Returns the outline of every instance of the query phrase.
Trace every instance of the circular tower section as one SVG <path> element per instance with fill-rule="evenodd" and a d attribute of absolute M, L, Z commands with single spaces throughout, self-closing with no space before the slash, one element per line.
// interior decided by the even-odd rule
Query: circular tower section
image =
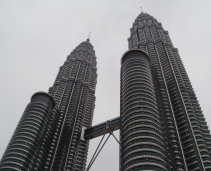
<path fill-rule="evenodd" d="M 44 92 L 37 92 L 32 96 L 31 101 L 27 106 L 17 126 L 15 131 L 5 152 L 0 162 L 0 171 L 23 171 L 34 170 L 33 166 L 38 159 L 41 164 L 47 155 L 49 148 L 48 149 L 49 144 L 48 143 L 52 141 L 52 136 L 49 136 L 54 132 L 52 127 L 51 131 L 48 124 L 50 120 L 52 115 L 52 111 L 55 106 L 55 102 L 53 98 L 48 94 Z M 41 152 L 38 154 L 39 150 Z M 43 147 L 47 146 L 47 148 Z"/>
<path fill-rule="evenodd" d="M 157 101 L 150 67 L 150 63 L 148 55 L 144 52 L 140 50 L 131 50 L 126 52 L 123 56 L 121 60 L 121 102 L 120 113 L 121 121 L 120 136 L 121 140 L 120 161 L 120 171 L 137 170 L 168 170 L 166 158 L 166 154 L 164 149 L 162 129 L 160 117 L 158 110 Z"/>

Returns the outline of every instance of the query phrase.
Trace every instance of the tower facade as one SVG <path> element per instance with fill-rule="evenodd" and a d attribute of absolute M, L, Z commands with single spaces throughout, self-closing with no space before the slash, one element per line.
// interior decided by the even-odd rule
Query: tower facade
<path fill-rule="evenodd" d="M 59 113 L 54 100 L 49 94 L 42 92 L 38 92 L 33 95 L 30 102 L 27 106 L 8 145 L 2 158 L 0 164 L 0 170 L 6 171 L 11 170 L 23 171 L 34 170 L 37 166 L 39 167 L 45 164 L 44 162 L 47 158 L 48 152 L 50 149 L 50 142 L 52 142 L 53 135 L 55 131 L 56 127 L 56 123 L 58 122 Z"/>
<path fill-rule="evenodd" d="M 192 87 L 189 79 L 182 62 L 177 49 L 173 45 L 168 33 L 156 19 L 145 13 L 141 13 L 134 22 L 131 30 L 131 35 L 128 41 L 130 50 L 122 57 L 121 78 L 121 117 L 121 134 L 120 132 L 121 141 L 120 164 L 121 170 L 184 170 L 211 170 L 211 136 L 203 114 Z"/>
<path fill-rule="evenodd" d="M 96 60 L 95 52 L 88 38 L 87 41 L 83 42 L 76 47 L 67 58 L 63 66 L 61 66 L 53 86 L 49 90 L 49 94 L 40 92 L 33 95 L 30 102 L 25 111 L 0 162 L 0 170 L 5 170 L 24 171 L 35 170 L 39 171 L 43 170 L 62 171 L 66 170 L 77 171 L 85 170 L 89 141 L 85 141 L 81 140 L 81 132 L 83 128 L 91 127 L 92 121 L 95 104 L 95 91 L 97 75 Z"/>
<path fill-rule="evenodd" d="M 96 60 L 95 52 L 88 38 L 87 41 L 83 42 L 73 50 L 71 54 L 67 58 L 63 66 L 61 66 L 54 84 L 49 90 L 49 92 L 55 100 L 60 113 L 60 116 L 57 129 L 54 138 L 52 145 L 51 149 L 52 154 L 49 152 L 48 165 L 46 165 L 46 169 L 61 171 L 66 170 L 76 170 L 80 171 L 85 169 L 86 160 L 88 149 L 88 141 L 80 141 L 81 132 L 82 127 L 90 127 L 92 123 L 93 112 L 95 105 L 95 91 L 97 75 Z"/>
<path fill-rule="evenodd" d="M 142 170 L 171 171 L 211 171 L 211 136 L 207 125 L 199 104 L 179 55 L 178 51 L 173 45 L 167 31 L 165 31 L 160 23 L 150 15 L 141 13 L 135 21 L 131 30 L 131 35 L 128 40 L 129 44 L 129 49 L 121 58 L 120 113 L 120 117 L 111 120 L 91 127 L 95 102 L 95 89 L 97 81 L 97 72 L 95 51 L 89 40 L 83 42 L 76 47 L 67 58 L 63 66 L 61 66 L 53 86 L 49 88 L 49 93 L 39 92 L 33 95 L 22 116 L 3 156 L 0 163 L 0 171 L 39 171 L 43 170 L 50 171 L 85 171 L 89 141 L 87 140 L 109 133 L 115 137 L 112 132 L 120 128 L 120 171 L 138 171 Z M 89 170 L 105 143 L 104 142 L 98 153 L 95 152 L 88 169 Z M 109 139 L 109 135 L 105 142 Z M 104 139 L 104 135 L 100 142 Z"/>

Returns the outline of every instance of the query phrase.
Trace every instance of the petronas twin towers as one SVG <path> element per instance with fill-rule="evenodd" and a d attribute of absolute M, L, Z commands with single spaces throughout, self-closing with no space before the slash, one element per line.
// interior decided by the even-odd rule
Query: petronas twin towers
<path fill-rule="evenodd" d="M 211 135 L 185 69 L 179 55 L 178 50 L 174 48 L 168 33 L 156 19 L 145 13 L 141 13 L 134 22 L 133 26 L 130 30 L 129 49 L 121 58 L 120 117 L 92 127 L 92 121 L 95 104 L 95 90 L 97 79 L 96 56 L 89 39 L 76 47 L 67 58 L 63 66 L 61 66 L 53 86 L 49 88 L 49 93 L 39 92 L 33 95 L 22 116 L 0 162 L 0 171 L 40 171 L 44 170 L 59 171 L 82 171 L 86 169 L 86 162 L 88 150 L 89 140 L 98 136 L 120 129 L 120 171 L 127 171 L 211 171 Z"/>

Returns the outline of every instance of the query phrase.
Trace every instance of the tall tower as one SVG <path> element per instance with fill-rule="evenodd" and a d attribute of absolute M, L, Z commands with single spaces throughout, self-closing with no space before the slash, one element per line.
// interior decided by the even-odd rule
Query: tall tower
<path fill-rule="evenodd" d="M 81 141 L 80 139 L 81 131 L 82 127 L 90 127 L 92 123 L 93 112 L 95 105 L 95 91 L 97 75 L 96 60 L 95 51 L 94 51 L 89 39 L 87 41 L 83 42 L 75 48 L 72 52 L 67 58 L 63 66 L 61 66 L 58 74 L 54 84 L 49 90 L 49 92 L 55 100 L 60 113 L 59 123 L 58 124 L 57 131 L 54 137 L 54 141 L 58 143 L 52 144 L 52 155 L 50 152 L 48 160 L 49 164 L 45 168 L 59 171 L 60 170 L 76 170 L 80 171 L 85 169 L 86 160 L 88 149 L 88 141 Z M 53 154 L 54 150 L 57 153 Z"/>
<path fill-rule="evenodd" d="M 132 25 L 130 38 L 128 39 L 130 51 L 124 54 L 122 58 L 121 77 L 121 131 L 120 135 L 121 139 L 120 166 L 123 171 L 134 169 L 141 170 L 211 170 L 211 136 L 203 114 L 184 67 L 179 55 L 178 50 L 174 48 L 168 33 L 157 20 L 145 13 L 141 13 Z"/>
<path fill-rule="evenodd" d="M 21 119 L 0 162 L 0 170 L 28 171 L 29 170 L 37 171 L 46 170 L 60 171 L 69 170 L 80 171 L 85 169 L 89 141 L 80 140 L 83 127 L 86 128 L 91 126 L 95 104 L 95 91 L 97 75 L 96 60 L 95 51 L 94 51 L 89 39 L 87 41 L 83 42 L 76 47 L 67 58 L 63 66 L 61 66 L 53 86 L 49 90 L 49 94 L 43 92 L 39 92 L 34 94 Z"/>
<path fill-rule="evenodd" d="M 63 66 L 61 66 L 53 86 L 49 88 L 49 93 L 39 92 L 33 95 L 22 116 L 3 156 L 0 163 L 0 171 L 6 171 L 10 170 L 19 171 L 39 171 L 43 170 L 52 171 L 85 171 L 89 140 L 107 133 L 110 134 L 100 148 L 104 136 L 103 136 L 87 169 L 88 171 L 111 134 L 118 141 L 112 132 L 120 128 L 120 171 L 152 170 L 161 171 L 211 171 L 211 136 L 195 94 L 177 50 L 174 48 L 167 31 L 164 30 L 159 22 L 148 14 L 141 13 L 135 21 L 131 30 L 131 35 L 129 39 L 129 50 L 121 57 L 120 117 L 92 126 L 93 111 L 95 106 L 95 90 L 97 77 L 96 58 L 95 53 L 89 39 L 83 42 L 76 47 L 67 58 Z"/>
<path fill-rule="evenodd" d="M 56 123 L 58 122 L 59 113 L 57 108 L 56 108 L 54 99 L 46 93 L 42 92 L 38 92 L 33 95 L 30 102 L 27 106 L 19 122 L 9 143 L 1 160 L 0 165 L 0 170 L 3 171 L 22 171 L 35 170 L 36 166 L 43 168 L 44 162 L 47 158 L 48 152 L 50 149 L 50 142 L 52 142 L 53 135 L 55 131 L 56 127 Z"/>

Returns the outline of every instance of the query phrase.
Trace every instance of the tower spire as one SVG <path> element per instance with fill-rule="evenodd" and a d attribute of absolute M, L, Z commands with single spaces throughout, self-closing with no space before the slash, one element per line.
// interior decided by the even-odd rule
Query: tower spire
<path fill-rule="evenodd" d="M 143 12 L 142 9 L 142 7 L 140 7 L 141 9 L 141 14 Z"/>
<path fill-rule="evenodd" d="M 91 41 L 90 40 L 91 31 L 90 31 L 87 41 Z"/>

